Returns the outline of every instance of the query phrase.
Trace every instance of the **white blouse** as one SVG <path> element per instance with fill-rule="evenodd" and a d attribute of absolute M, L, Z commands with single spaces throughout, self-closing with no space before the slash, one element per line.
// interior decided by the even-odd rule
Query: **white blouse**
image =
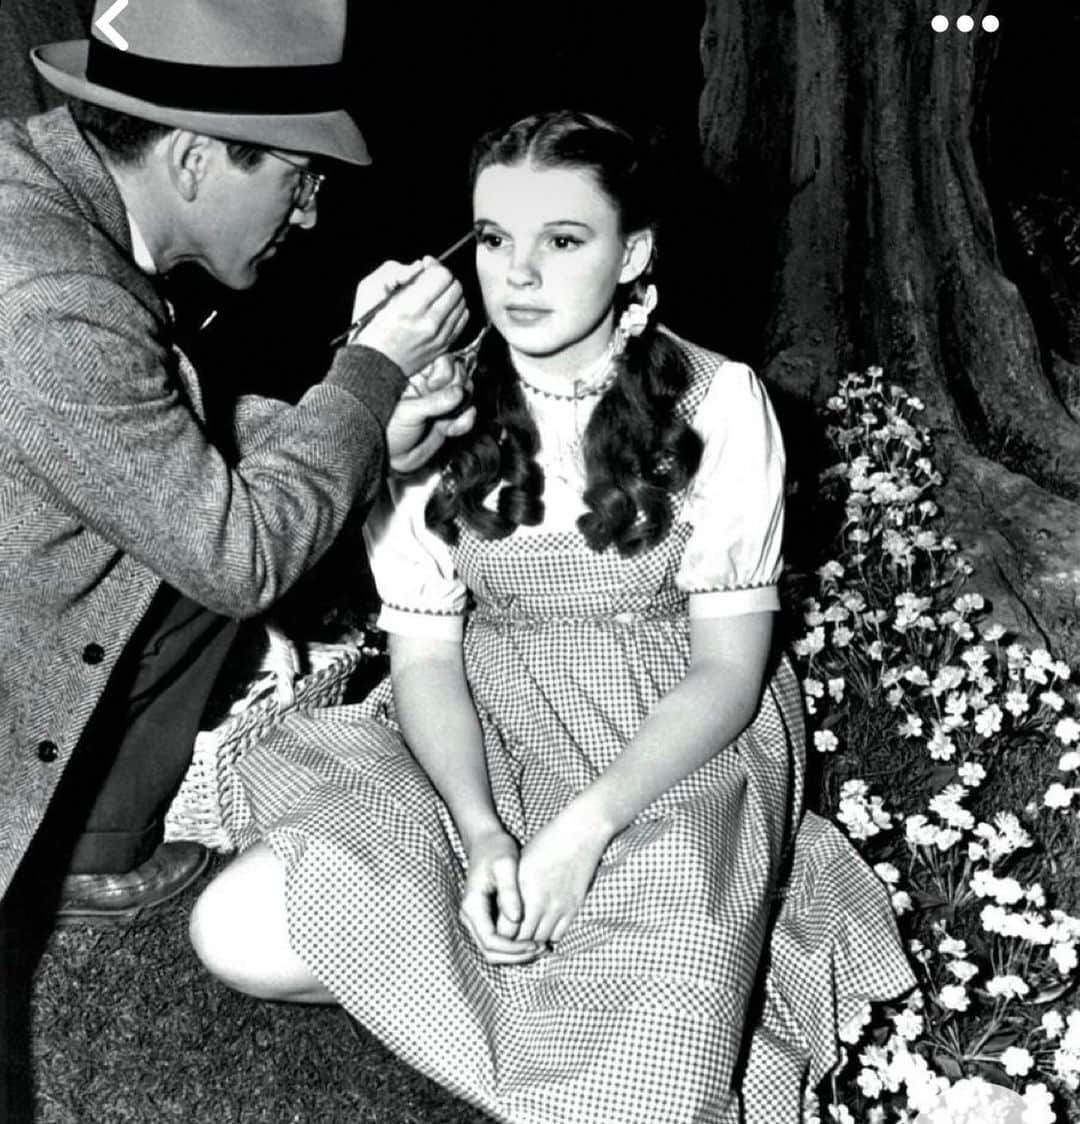
<path fill-rule="evenodd" d="M 675 581 L 689 596 L 689 613 L 694 618 L 728 616 L 779 609 L 777 585 L 782 567 L 781 548 L 784 507 L 784 451 L 778 424 L 763 386 L 747 365 L 721 360 L 692 422 L 704 443 L 702 459 L 680 517 L 693 528 Z M 406 480 L 392 479 L 369 516 L 364 530 L 372 571 L 383 606 L 377 625 L 391 633 L 459 639 L 462 635 L 467 593 L 453 563 L 450 548 L 424 525 L 424 508 L 440 477 L 436 472 Z M 545 472 L 544 519 L 541 525 L 519 527 L 514 533 L 522 537 L 571 529 L 583 511 L 584 470 L 579 443 L 599 394 L 576 398 L 566 394 L 563 380 L 531 377 L 522 387 L 542 440 L 537 460 Z M 494 507 L 497 490 L 486 501 Z"/>

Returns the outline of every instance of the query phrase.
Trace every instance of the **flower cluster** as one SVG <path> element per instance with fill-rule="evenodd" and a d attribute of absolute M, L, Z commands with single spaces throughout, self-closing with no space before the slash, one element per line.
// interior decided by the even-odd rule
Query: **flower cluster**
<path fill-rule="evenodd" d="M 819 567 L 802 603 L 804 629 L 793 645 L 801 668 L 814 746 L 823 756 L 825 777 L 845 778 L 826 793 L 830 811 L 871 860 L 890 894 L 920 979 L 921 992 L 872 1023 L 844 1073 L 847 1086 L 829 1109 L 832 1120 L 855 1119 L 851 1109 L 865 1110 L 867 1120 L 1021 1120 L 1028 1124 L 1052 1124 L 1055 1103 L 1080 1088 L 1080 1008 L 1068 1010 L 1066 996 L 1076 977 L 1080 921 L 1055 907 L 1043 885 L 1053 886 L 1055 819 L 1080 809 L 1080 700 L 1069 666 L 1044 649 L 1009 643 L 1004 628 L 987 620 L 984 598 L 963 588 L 972 570 L 951 538 L 940 533 L 934 491 L 943 481 L 931 460 L 928 433 L 913 422 L 923 404 L 898 387 L 884 387 L 880 368 L 845 377 L 827 407 L 832 417 L 827 433 L 841 460 L 822 475 L 822 492 L 841 516 L 833 558 Z M 867 730 L 873 730 L 890 766 L 869 775 L 896 779 L 883 793 L 868 780 Z M 1004 793 L 1018 802 L 1020 813 L 999 807 Z M 1065 778 L 1046 782 L 1055 766 Z"/>

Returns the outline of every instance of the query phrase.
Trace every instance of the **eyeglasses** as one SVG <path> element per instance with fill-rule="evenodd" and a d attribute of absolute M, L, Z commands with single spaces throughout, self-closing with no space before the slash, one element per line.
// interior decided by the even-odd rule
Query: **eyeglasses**
<path fill-rule="evenodd" d="M 314 203 L 320 189 L 327 177 L 323 174 L 315 172 L 271 149 L 266 149 L 269 154 L 297 170 L 301 174 L 294 187 L 292 204 L 293 208 L 302 211 L 308 211 Z"/>

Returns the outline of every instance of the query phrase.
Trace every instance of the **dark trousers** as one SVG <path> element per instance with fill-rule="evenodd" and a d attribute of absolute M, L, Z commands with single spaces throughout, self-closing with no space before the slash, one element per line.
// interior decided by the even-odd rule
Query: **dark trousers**
<path fill-rule="evenodd" d="M 29 999 L 31 979 L 49 929 L 64 873 L 121 873 L 132 869 L 150 856 L 162 838 L 164 815 L 190 761 L 194 740 L 211 690 L 237 634 L 239 624 L 210 612 L 163 586 L 125 650 L 80 741 L 48 811 L 0 907 L 0 1121 L 13 1123 L 32 1120 L 29 1051 Z"/>

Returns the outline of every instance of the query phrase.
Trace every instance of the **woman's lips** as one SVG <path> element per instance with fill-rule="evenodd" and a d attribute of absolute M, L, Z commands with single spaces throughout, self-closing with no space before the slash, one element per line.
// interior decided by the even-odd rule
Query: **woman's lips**
<path fill-rule="evenodd" d="M 515 324 L 524 325 L 536 323 L 551 313 L 549 309 L 526 306 L 505 306 L 505 312 L 508 319 Z"/>

